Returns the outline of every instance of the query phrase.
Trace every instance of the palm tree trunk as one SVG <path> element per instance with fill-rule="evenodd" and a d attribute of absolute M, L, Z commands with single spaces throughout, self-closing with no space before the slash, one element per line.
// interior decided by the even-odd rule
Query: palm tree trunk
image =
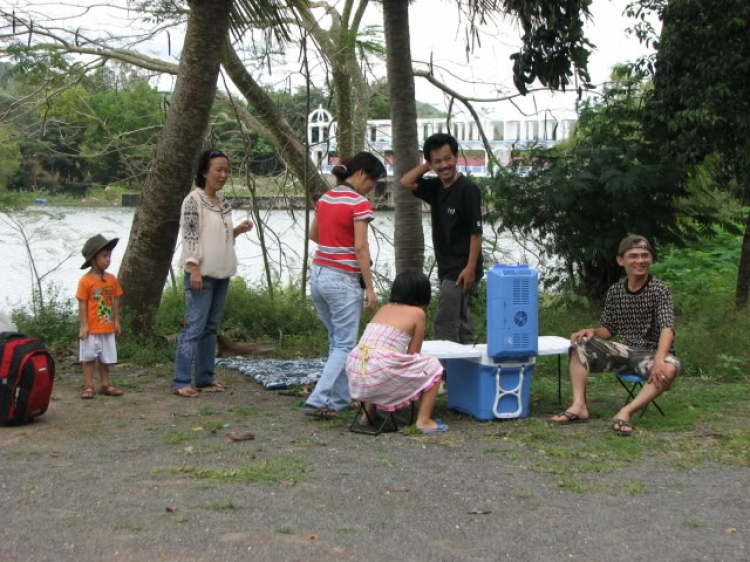
<path fill-rule="evenodd" d="M 384 25 L 387 53 L 387 71 L 391 114 L 394 160 L 393 196 L 395 211 L 395 227 L 394 236 L 396 272 L 411 270 L 422 270 L 424 258 L 424 243 L 422 225 L 421 201 L 414 197 L 411 192 L 399 186 L 401 177 L 420 162 L 419 156 L 415 91 L 410 45 L 408 1 L 404 0 L 383 0 Z"/>
<path fill-rule="evenodd" d="M 159 304 L 179 232 L 179 214 L 182 201 L 191 188 L 196 156 L 202 145 L 214 99 L 225 39 L 229 25 L 229 16 L 232 0 L 191 0 L 189 18 L 175 86 L 165 124 L 157 145 L 156 154 L 135 215 L 126 251 L 119 275 L 124 290 L 123 307 L 131 320 L 131 329 L 140 332 L 148 332 L 152 328 L 154 315 Z"/>

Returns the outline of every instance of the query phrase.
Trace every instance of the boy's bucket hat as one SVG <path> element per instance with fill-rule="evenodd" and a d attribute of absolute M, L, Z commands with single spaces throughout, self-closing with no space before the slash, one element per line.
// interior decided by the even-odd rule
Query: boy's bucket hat
<path fill-rule="evenodd" d="M 80 269 L 85 269 L 91 266 L 91 260 L 101 251 L 106 249 L 111 250 L 117 245 L 119 239 L 115 238 L 108 240 L 100 234 L 97 235 L 87 240 L 83 247 L 82 254 L 86 261 L 83 264 Z"/>

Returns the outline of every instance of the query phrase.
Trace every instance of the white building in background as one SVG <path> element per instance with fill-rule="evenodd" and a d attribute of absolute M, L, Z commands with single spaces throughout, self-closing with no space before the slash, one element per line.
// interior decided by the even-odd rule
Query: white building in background
<path fill-rule="evenodd" d="M 575 128 L 576 114 L 569 110 L 547 110 L 537 115 L 529 116 L 517 112 L 513 115 L 484 117 L 481 122 L 482 128 L 494 155 L 503 166 L 510 162 L 512 150 L 525 148 L 534 145 L 550 146 L 571 136 Z M 451 133 L 459 142 L 459 171 L 480 177 L 488 175 L 488 160 L 486 148 L 480 137 L 479 128 L 474 120 L 459 116 L 450 120 L 450 128 L 445 118 L 422 118 L 417 120 L 420 149 L 426 138 L 435 133 Z M 309 114 L 307 136 L 311 159 L 326 173 L 337 163 L 336 123 L 330 112 L 320 107 Z M 367 125 L 365 144 L 367 150 L 379 156 L 384 162 L 389 175 L 393 173 L 392 158 L 393 150 L 390 120 L 368 120 Z"/>

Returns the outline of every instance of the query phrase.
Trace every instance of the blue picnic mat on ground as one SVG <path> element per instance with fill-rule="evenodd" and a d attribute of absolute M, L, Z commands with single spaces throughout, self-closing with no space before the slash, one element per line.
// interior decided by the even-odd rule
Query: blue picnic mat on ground
<path fill-rule="evenodd" d="M 233 358 L 222 358 L 215 361 L 216 366 L 222 366 L 236 370 L 250 377 L 267 389 L 285 389 L 291 386 L 315 384 L 318 380 L 325 364 L 325 358 L 316 359 L 281 360 L 235 357 Z"/>

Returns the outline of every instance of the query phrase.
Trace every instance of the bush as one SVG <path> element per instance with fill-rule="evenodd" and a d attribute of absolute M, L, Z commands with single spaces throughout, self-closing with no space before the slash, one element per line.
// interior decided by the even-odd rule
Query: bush
<path fill-rule="evenodd" d="M 19 331 L 26 335 L 37 338 L 43 342 L 46 347 L 53 348 L 65 345 L 69 345 L 76 342 L 80 325 L 78 316 L 77 303 L 74 299 L 66 299 L 61 297 L 58 289 L 53 285 L 47 289 L 47 293 L 44 302 L 44 306 L 37 306 L 36 310 L 27 307 L 13 310 L 11 316 Z"/>

